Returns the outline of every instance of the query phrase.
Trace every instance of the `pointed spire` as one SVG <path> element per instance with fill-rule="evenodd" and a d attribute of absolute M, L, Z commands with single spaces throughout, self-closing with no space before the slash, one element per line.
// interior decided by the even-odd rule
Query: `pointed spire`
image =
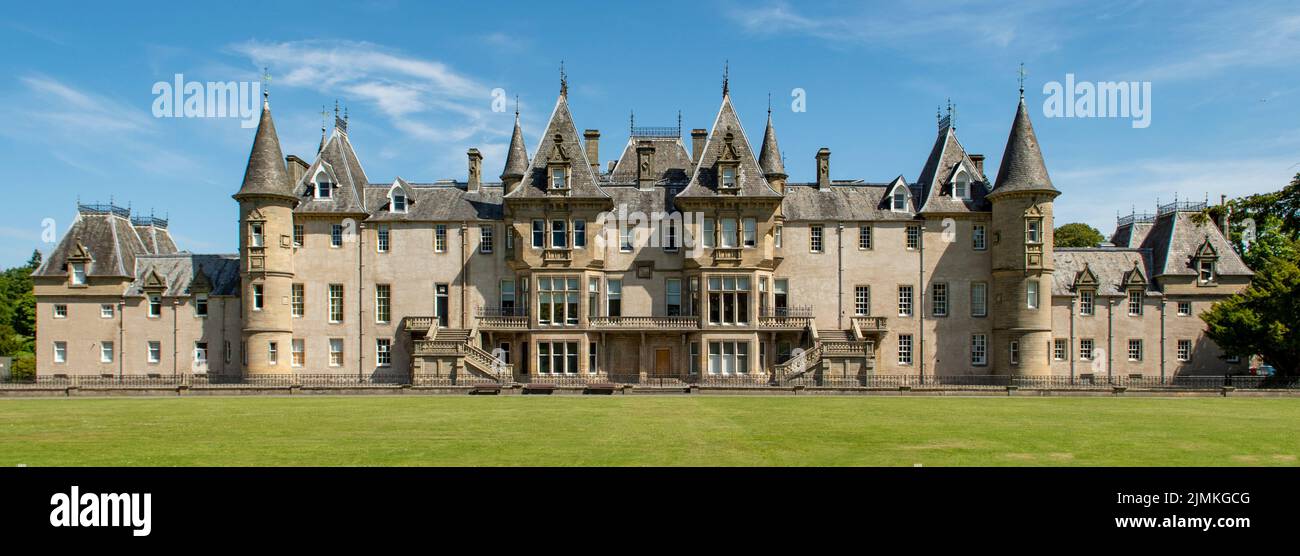
<path fill-rule="evenodd" d="M 774 129 L 770 106 L 769 104 L 767 122 L 759 157 L 759 165 L 766 177 L 787 177 Z"/>
<path fill-rule="evenodd" d="M 1048 174 L 1025 102 L 1022 97 L 1018 104 L 1017 110 L 998 172 L 996 184 L 989 197 L 1000 195 L 1005 192 L 1038 191 L 1059 194 L 1059 190 L 1054 187 Z"/>
<path fill-rule="evenodd" d="M 507 156 L 503 172 L 500 177 L 507 188 L 524 177 L 529 163 L 528 157 L 521 128 L 517 101 L 514 126 L 511 141 L 507 152 Z"/>
<path fill-rule="evenodd" d="M 1022 100 L 1024 99 L 1024 86 L 1025 80 L 1027 73 L 1023 62 L 1019 64 L 1018 77 L 1019 75 L 1019 93 Z"/>
<path fill-rule="evenodd" d="M 320 143 L 318 147 L 318 155 L 322 152 L 326 143 L 327 134 L 326 131 L 326 118 L 328 114 L 326 107 L 322 104 L 321 118 L 322 116 L 321 125 L 321 136 Z"/>
<path fill-rule="evenodd" d="M 264 105 L 253 143 L 241 189 L 233 196 L 237 199 L 250 196 L 265 196 L 278 197 L 296 200 L 284 163 L 284 158 L 277 136 L 268 101 Z"/>

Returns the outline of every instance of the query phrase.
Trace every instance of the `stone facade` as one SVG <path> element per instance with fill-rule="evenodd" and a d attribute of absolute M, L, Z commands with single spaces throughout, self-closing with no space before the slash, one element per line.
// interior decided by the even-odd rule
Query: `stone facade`
<path fill-rule="evenodd" d="M 1207 339 L 1197 313 L 1249 284 L 1250 274 L 1215 224 L 1197 219 L 1203 204 L 1178 203 L 1122 219 L 1108 245 L 1089 249 L 1052 249 L 1054 188 L 1021 99 L 995 184 L 985 176 L 982 155 L 968 153 L 945 118 L 918 179 L 877 183 L 832 178 L 829 148 L 803 159 L 817 168 L 816 182 L 788 183 L 770 114 L 757 157 L 726 92 L 711 129 L 693 131 L 689 150 L 679 129 L 635 128 L 616 162 L 602 168 L 596 129 L 579 134 L 563 91 L 531 158 L 517 119 L 501 182 L 486 181 L 479 151 L 470 149 L 466 181 L 371 183 L 340 119 L 312 162 L 282 154 L 266 104 L 237 201 L 240 253 L 201 256 L 175 250 L 164 220 L 135 218 L 116 206 L 80 206 L 76 223 L 35 275 L 38 304 L 38 374 L 119 375 L 202 374 L 249 377 L 295 373 L 402 378 L 457 375 L 495 381 L 544 381 L 566 376 L 614 382 L 722 377 L 757 383 L 790 381 L 806 375 L 902 374 L 1056 376 L 1219 374 L 1244 370 L 1246 358 L 1231 360 Z"/>

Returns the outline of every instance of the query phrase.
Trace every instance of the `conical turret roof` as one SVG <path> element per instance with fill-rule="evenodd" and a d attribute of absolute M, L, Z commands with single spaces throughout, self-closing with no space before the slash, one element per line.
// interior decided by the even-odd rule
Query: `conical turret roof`
<path fill-rule="evenodd" d="M 989 196 L 994 197 L 1006 193 L 1028 191 L 1038 191 L 1060 194 L 1059 190 L 1054 187 L 1048 174 L 1033 128 L 1024 99 L 1021 97 L 1000 165 L 995 186 Z"/>
<path fill-rule="evenodd" d="M 518 113 L 516 112 L 513 132 L 501 178 L 503 181 L 512 178 L 522 178 L 527 171 L 529 162 L 522 132 Z"/>
<path fill-rule="evenodd" d="M 760 151 L 759 162 L 760 166 L 763 171 L 765 176 L 786 176 L 781 155 L 775 134 L 770 111 L 769 112 L 766 127 Z"/>
<path fill-rule="evenodd" d="M 264 101 L 259 123 L 240 190 L 233 196 L 237 199 L 250 196 L 268 196 L 296 199 L 293 193 L 293 186 L 289 179 L 284 159 L 268 103 Z"/>

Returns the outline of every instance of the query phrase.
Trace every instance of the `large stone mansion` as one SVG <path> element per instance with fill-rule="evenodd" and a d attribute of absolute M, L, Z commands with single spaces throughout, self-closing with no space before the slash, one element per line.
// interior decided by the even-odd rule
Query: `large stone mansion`
<path fill-rule="evenodd" d="M 372 182 L 350 140 L 346 120 L 338 120 L 312 161 L 282 154 L 268 102 L 264 104 L 242 185 L 237 191 L 239 252 L 204 256 L 178 250 L 162 221 L 110 205 L 79 205 L 77 220 L 36 273 L 38 375 L 128 376 L 333 374 L 379 380 L 458 376 L 502 382 L 577 376 L 612 382 L 721 377 L 782 382 L 809 376 L 855 377 L 872 374 L 1168 377 L 1243 371 L 1245 362 L 1223 353 L 1207 338 L 1198 313 L 1247 285 L 1252 275 L 1220 231 L 1226 223 L 1199 218 L 1204 203 L 1174 203 L 1122 218 L 1106 246 L 1082 249 L 1053 249 L 1053 201 L 1060 193 L 1049 177 L 1022 94 L 995 181 L 986 174 L 983 156 L 966 152 L 948 118 L 941 119 L 932 149 L 914 182 L 900 176 L 887 183 L 832 178 L 830 149 L 815 152 L 816 182 L 789 183 L 770 114 L 756 154 L 725 89 L 711 128 L 690 130 L 690 145 L 672 128 L 634 128 L 616 161 L 600 164 L 599 131 L 576 128 L 564 86 L 530 157 L 517 116 L 500 181 L 488 181 L 479 151 L 470 148 L 466 180 Z M 634 223 L 610 214 L 669 215 Z"/>

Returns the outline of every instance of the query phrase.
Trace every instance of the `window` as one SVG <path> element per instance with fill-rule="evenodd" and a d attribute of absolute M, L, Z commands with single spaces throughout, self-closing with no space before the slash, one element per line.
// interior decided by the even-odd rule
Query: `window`
<path fill-rule="evenodd" d="M 315 179 L 316 185 L 316 197 L 325 199 L 331 198 L 332 194 L 333 184 L 328 174 L 322 168 L 316 175 Z"/>
<path fill-rule="evenodd" d="M 1128 293 L 1128 314 L 1131 316 L 1138 316 L 1142 314 L 1143 308 L 1143 299 L 1144 293 L 1140 290 L 1130 290 Z"/>
<path fill-rule="evenodd" d="M 721 183 L 720 187 L 726 189 L 733 189 L 737 187 L 737 167 L 728 166 L 721 169 Z"/>
<path fill-rule="evenodd" d="M 666 316 L 681 316 L 681 279 L 671 278 L 666 280 Z"/>
<path fill-rule="evenodd" d="M 699 342 L 691 342 L 689 348 L 690 363 L 689 366 L 690 374 L 695 375 L 700 375 L 700 346 Z"/>
<path fill-rule="evenodd" d="M 909 285 L 900 285 L 898 288 L 898 315 L 901 317 L 908 317 L 912 316 L 913 310 L 913 286 Z"/>
<path fill-rule="evenodd" d="M 489 254 L 493 253 L 494 247 L 494 230 L 493 225 L 485 224 L 480 226 L 480 240 L 479 251 L 483 254 Z"/>
<path fill-rule="evenodd" d="M 1198 278 L 1200 283 L 1205 284 L 1213 282 L 1214 278 L 1214 261 L 1211 259 L 1200 259 L 1197 264 L 1198 270 Z"/>
<path fill-rule="evenodd" d="M 1080 339 L 1079 344 L 1079 359 L 1085 361 L 1089 361 L 1093 359 L 1094 339 Z"/>
<path fill-rule="evenodd" d="M 783 225 L 776 225 L 774 233 L 774 239 L 775 247 L 779 248 L 782 247 L 783 233 Z"/>
<path fill-rule="evenodd" d="M 542 374 L 576 374 L 578 370 L 579 355 L 577 342 L 567 342 L 555 341 L 553 342 L 539 342 L 537 355 L 538 359 L 538 371 Z"/>
<path fill-rule="evenodd" d="M 65 341 L 55 341 L 53 344 L 53 358 L 55 363 L 66 363 L 67 347 Z"/>
<path fill-rule="evenodd" d="M 619 248 L 620 252 L 630 252 L 634 249 L 635 231 L 635 226 L 629 223 L 626 223 L 619 226 Z"/>
<path fill-rule="evenodd" d="M 301 367 L 305 365 L 305 348 L 303 339 L 293 339 L 291 342 L 291 365 L 294 367 Z"/>
<path fill-rule="evenodd" d="M 1230 364 L 1239 364 L 1241 361 L 1241 357 L 1237 355 L 1229 355 L 1225 357 L 1225 361 Z"/>
<path fill-rule="evenodd" d="M 68 308 L 66 304 L 54 304 L 53 307 L 53 318 L 60 319 L 67 318 L 68 312 Z"/>
<path fill-rule="evenodd" d="M 723 248 L 734 248 L 739 246 L 737 239 L 737 222 L 735 219 L 727 218 L 721 220 L 721 229 L 720 246 Z"/>
<path fill-rule="evenodd" d="M 709 363 L 708 370 L 710 375 L 727 375 L 748 373 L 749 369 L 749 344 L 745 342 L 719 341 L 710 341 L 709 346 Z"/>
<path fill-rule="evenodd" d="M 593 277 L 588 280 L 588 297 L 587 301 L 588 305 L 588 317 L 594 317 L 598 316 L 599 300 L 599 286 L 600 278 Z"/>
<path fill-rule="evenodd" d="M 161 296 L 157 295 L 151 295 L 148 299 L 148 317 L 155 318 L 160 317 L 161 311 Z M 261 286 L 254 286 L 255 297 Z"/>
<path fill-rule="evenodd" d="M 616 317 L 621 315 L 621 290 L 622 280 L 612 280 L 607 280 L 607 316 Z"/>
<path fill-rule="evenodd" d="M 773 284 L 773 294 L 774 308 L 777 312 L 777 316 L 783 316 L 784 312 L 789 307 L 789 294 L 788 279 L 774 279 Z"/>
<path fill-rule="evenodd" d="M 948 310 L 948 291 L 946 283 L 934 283 L 932 286 L 931 298 L 933 315 L 937 317 L 947 316 Z"/>
<path fill-rule="evenodd" d="M 195 342 L 194 347 L 194 364 L 197 366 L 203 366 L 207 364 L 208 360 L 208 344 L 205 342 Z"/>
<path fill-rule="evenodd" d="M 704 218 L 702 224 L 701 242 L 703 247 L 708 248 L 714 247 L 715 243 L 715 221 L 711 218 Z"/>
<path fill-rule="evenodd" d="M 911 365 L 913 361 L 912 350 L 912 334 L 900 334 L 898 337 L 898 365 Z"/>
<path fill-rule="evenodd" d="M 207 294 L 197 294 L 195 297 L 195 315 L 198 317 L 208 317 L 208 298 Z"/>
<path fill-rule="evenodd" d="M 953 193 L 954 197 L 964 199 L 970 199 L 969 177 L 963 172 L 958 177 L 954 184 Z"/>
<path fill-rule="evenodd" d="M 914 250 L 919 248 L 920 240 L 920 227 L 916 225 L 908 225 L 906 228 L 906 248 L 910 250 Z"/>
<path fill-rule="evenodd" d="M 815 224 L 809 227 L 810 252 L 817 253 L 821 253 L 823 249 L 823 225 Z"/>
<path fill-rule="evenodd" d="M 1095 311 L 1094 300 L 1095 293 L 1090 290 L 1084 290 L 1079 292 L 1079 314 L 1083 316 L 1089 316 L 1094 315 Z"/>
<path fill-rule="evenodd" d="M 598 372 L 598 346 L 597 342 L 589 342 L 588 347 L 588 373 L 594 373 Z"/>
<path fill-rule="evenodd" d="M 264 247 L 264 243 L 263 224 L 259 222 L 250 223 L 251 234 L 250 243 L 252 247 Z"/>
<path fill-rule="evenodd" d="M 1019 342 L 1014 340 L 1009 342 L 1009 361 L 1011 365 L 1019 365 Z"/>
<path fill-rule="evenodd" d="M 1037 309 L 1039 306 L 1039 281 L 1035 279 L 1031 279 L 1026 282 L 1026 307 L 1029 309 Z"/>
<path fill-rule="evenodd" d="M 344 356 L 343 349 L 343 339 L 339 338 L 331 338 L 328 343 L 329 349 L 329 366 L 334 367 L 338 367 L 343 365 Z"/>
<path fill-rule="evenodd" d="M 499 301 L 499 305 L 503 315 L 514 315 L 516 297 L 515 296 L 515 282 L 511 279 L 504 279 L 500 281 L 499 288 L 500 296 Z"/>
<path fill-rule="evenodd" d="M 756 246 L 756 220 L 753 218 L 745 218 L 743 221 L 743 246 L 746 248 L 752 248 Z"/>
<path fill-rule="evenodd" d="M 111 304 L 101 304 L 101 318 L 111 319 L 114 315 L 114 306 Z"/>
<path fill-rule="evenodd" d="M 538 318 L 539 324 L 548 325 L 576 325 L 578 318 L 578 299 L 579 293 L 577 277 L 565 277 L 561 276 L 549 277 L 538 277 L 538 288 L 539 310 Z"/>
<path fill-rule="evenodd" d="M 567 248 L 567 222 L 564 220 L 553 220 L 551 223 L 551 241 L 550 248 Z"/>
<path fill-rule="evenodd" d="M 1142 339 L 1128 339 L 1128 361 L 1142 361 Z"/>
<path fill-rule="evenodd" d="M 114 349 L 113 342 L 109 341 L 101 342 L 101 363 L 109 363 L 113 362 L 114 356 Z"/>
<path fill-rule="evenodd" d="M 305 232 L 304 225 L 300 224 L 295 224 L 293 227 L 293 246 L 300 247 L 304 245 L 304 240 Z"/>
<path fill-rule="evenodd" d="M 304 284 L 291 284 L 291 312 L 293 317 L 300 318 L 304 316 L 305 312 L 305 305 Z"/>
<path fill-rule="evenodd" d="M 859 225 L 858 244 L 858 248 L 861 250 L 867 250 L 872 249 L 872 229 L 870 225 L 866 224 Z"/>
<path fill-rule="evenodd" d="M 392 212 L 399 213 L 405 213 L 407 209 L 407 197 L 401 190 L 394 190 L 392 196 Z"/>
<path fill-rule="evenodd" d="M 253 296 L 252 303 L 252 309 L 255 311 L 261 311 L 264 307 L 264 286 L 261 284 L 253 284 L 252 289 Z M 151 307 L 151 313 L 153 312 Z"/>
<path fill-rule="evenodd" d="M 672 252 L 677 251 L 679 247 L 678 228 L 678 219 L 669 217 L 665 220 L 664 237 L 663 247 L 665 251 Z"/>
<path fill-rule="evenodd" d="M 896 188 L 892 196 L 892 210 L 897 211 L 907 211 L 907 196 L 905 190 L 901 188 Z"/>
<path fill-rule="evenodd" d="M 1026 222 L 1026 227 L 1025 242 L 1028 244 L 1036 244 L 1041 243 L 1041 220 L 1037 219 L 1028 219 Z"/>
<path fill-rule="evenodd" d="M 971 316 L 976 317 L 983 317 L 987 316 L 987 283 L 981 282 L 975 282 L 971 284 Z"/>
<path fill-rule="evenodd" d="M 1179 301 L 1177 304 L 1177 316 L 1190 316 L 1192 313 L 1192 306 L 1191 302 L 1187 301 Z"/>
<path fill-rule="evenodd" d="M 1054 339 L 1053 346 L 1053 359 L 1059 361 L 1067 360 L 1068 356 L 1068 339 Z"/>
<path fill-rule="evenodd" d="M 545 225 L 544 220 L 536 219 L 532 221 L 531 232 L 531 244 L 533 248 L 542 248 L 543 246 L 545 233 Z"/>
<path fill-rule="evenodd" d="M 377 251 L 380 253 L 387 253 L 390 249 L 390 228 L 388 224 L 381 224 L 383 223 L 377 225 Z"/>
<path fill-rule="evenodd" d="M 748 315 L 750 300 L 751 285 L 749 276 L 721 276 L 715 275 L 709 277 L 707 283 L 708 290 L 709 318 L 710 324 L 745 324 L 749 322 Z"/>
<path fill-rule="evenodd" d="M 334 323 L 338 323 L 344 321 L 343 297 L 344 293 L 342 284 L 329 284 L 328 289 L 329 322 Z"/>
<path fill-rule="evenodd" d="M 974 224 L 972 230 L 972 248 L 975 250 L 987 250 L 987 245 L 986 226 L 982 224 Z"/>
<path fill-rule="evenodd" d="M 869 316 L 871 312 L 870 309 L 870 285 L 857 285 L 854 289 L 854 314 L 857 316 Z"/>
<path fill-rule="evenodd" d="M 1179 339 L 1177 342 L 1177 360 L 1186 362 L 1191 360 L 1191 340 L 1187 339 Z"/>
<path fill-rule="evenodd" d="M 971 337 L 971 364 L 975 366 L 987 366 L 987 338 L 985 334 L 973 334 Z"/>
<path fill-rule="evenodd" d="M 556 168 L 552 168 L 550 173 L 551 177 L 551 188 L 559 190 L 566 189 L 567 187 L 567 176 L 566 169 L 562 167 L 558 167 Z"/>
<path fill-rule="evenodd" d="M 331 247 L 336 248 L 341 247 L 343 242 L 343 226 L 340 224 L 331 224 Z"/>
<path fill-rule="evenodd" d="M 278 362 L 278 343 L 273 341 L 268 342 L 268 365 L 276 365 Z"/>
<path fill-rule="evenodd" d="M 148 363 L 159 363 L 161 356 L 161 346 L 159 341 L 147 341 L 147 359 Z"/>
<path fill-rule="evenodd" d="M 434 250 L 438 253 L 445 253 L 447 250 L 447 226 L 444 224 L 436 224 L 434 232 Z"/>
<path fill-rule="evenodd" d="M 572 243 L 575 248 L 585 248 L 586 244 L 586 231 L 585 220 L 579 219 L 573 221 L 573 239 Z"/>
<path fill-rule="evenodd" d="M 387 367 L 391 365 L 391 339 L 387 338 L 376 338 L 376 365 L 382 367 Z"/>
<path fill-rule="evenodd" d="M 391 319 L 391 290 L 390 285 L 384 284 L 379 284 L 375 286 L 375 317 L 377 323 L 388 323 Z"/>
<path fill-rule="evenodd" d="M 71 269 L 71 281 L 72 285 L 86 285 L 86 267 L 84 263 L 75 263 L 70 265 Z"/>

